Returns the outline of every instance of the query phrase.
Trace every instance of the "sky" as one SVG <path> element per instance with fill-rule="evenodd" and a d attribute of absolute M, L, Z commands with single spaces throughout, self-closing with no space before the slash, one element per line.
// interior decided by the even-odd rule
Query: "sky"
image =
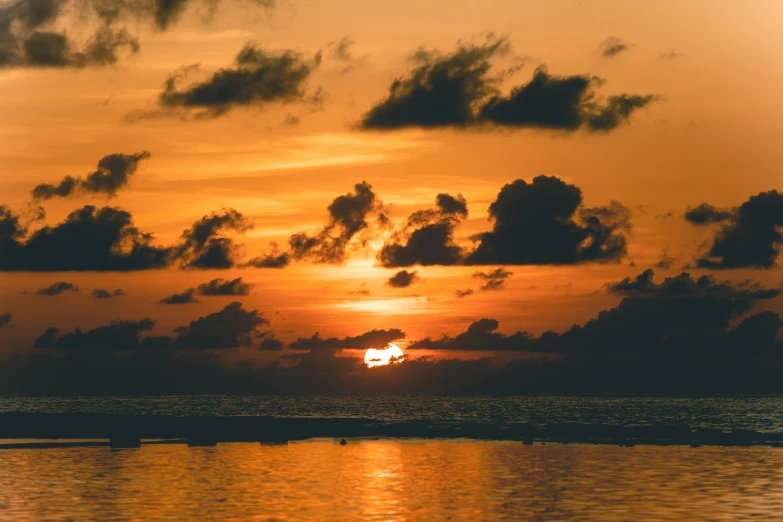
<path fill-rule="evenodd" d="M 604 390 L 687 390 L 752 391 L 776 389 L 781 366 L 779 249 L 783 240 L 783 198 L 779 185 L 783 65 L 778 27 L 783 8 L 776 2 L 471 1 L 401 1 L 385 4 L 347 0 L 2 0 L 0 4 L 0 371 L 7 392 L 294 391 L 301 389 L 495 390 Z M 367 348 L 383 348 L 391 341 L 403 348 L 404 359 L 389 367 L 368 369 L 361 360 Z"/>

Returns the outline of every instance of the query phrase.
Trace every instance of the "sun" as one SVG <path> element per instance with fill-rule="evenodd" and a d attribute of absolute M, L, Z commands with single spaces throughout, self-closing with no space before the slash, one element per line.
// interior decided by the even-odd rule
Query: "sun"
<path fill-rule="evenodd" d="M 387 348 L 381 350 L 381 349 L 370 348 L 365 352 L 364 363 L 370 368 L 387 365 L 397 361 L 395 359 L 403 357 L 404 355 L 403 351 L 396 345 L 392 343 L 389 343 Z"/>

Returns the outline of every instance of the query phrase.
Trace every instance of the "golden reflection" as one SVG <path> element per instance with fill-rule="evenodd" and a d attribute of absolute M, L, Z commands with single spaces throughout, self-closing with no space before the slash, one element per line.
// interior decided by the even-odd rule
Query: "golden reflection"
<path fill-rule="evenodd" d="M 758 447 L 747 448 L 639 446 L 631 447 L 552 444 L 528 446 L 515 442 L 419 440 L 351 440 L 344 447 L 331 440 L 316 440 L 273 446 L 254 444 L 221 444 L 212 448 L 189 448 L 184 445 L 154 445 L 112 452 L 106 448 L 69 448 L 38 450 L 3 450 L 0 471 L 0 519 L 11 522 L 35 520 L 439 520 L 661 520 L 779 520 L 779 507 L 783 499 L 783 452 L 776 448 Z"/>

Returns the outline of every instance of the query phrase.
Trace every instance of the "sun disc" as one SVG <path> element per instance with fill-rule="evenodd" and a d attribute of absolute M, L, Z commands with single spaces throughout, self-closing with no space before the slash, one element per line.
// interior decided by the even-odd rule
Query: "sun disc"
<path fill-rule="evenodd" d="M 403 357 L 404 354 L 400 348 L 393 343 L 390 343 L 386 349 L 380 349 L 370 348 L 365 352 L 364 363 L 370 368 L 388 365 L 392 362 L 392 359 Z"/>

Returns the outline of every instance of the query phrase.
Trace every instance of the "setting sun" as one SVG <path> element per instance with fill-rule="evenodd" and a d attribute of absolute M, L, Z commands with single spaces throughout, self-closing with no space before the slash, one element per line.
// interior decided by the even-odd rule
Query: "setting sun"
<path fill-rule="evenodd" d="M 397 360 L 403 357 L 404 355 L 403 351 L 396 345 L 392 343 L 389 343 L 388 347 L 382 350 L 371 348 L 365 352 L 364 363 L 370 368 L 387 365 L 393 362 L 398 362 Z"/>

